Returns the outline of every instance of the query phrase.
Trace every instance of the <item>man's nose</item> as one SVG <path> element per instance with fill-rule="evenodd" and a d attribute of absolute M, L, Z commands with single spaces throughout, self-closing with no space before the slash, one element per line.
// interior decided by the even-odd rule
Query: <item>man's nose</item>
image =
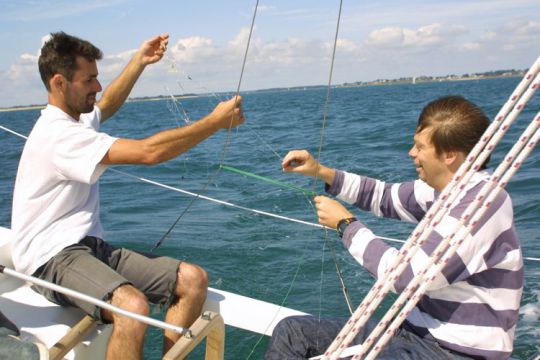
<path fill-rule="evenodd" d="M 99 81 L 99 80 L 96 79 L 95 84 L 95 90 L 96 92 L 100 92 L 102 91 L 102 87 Z"/>

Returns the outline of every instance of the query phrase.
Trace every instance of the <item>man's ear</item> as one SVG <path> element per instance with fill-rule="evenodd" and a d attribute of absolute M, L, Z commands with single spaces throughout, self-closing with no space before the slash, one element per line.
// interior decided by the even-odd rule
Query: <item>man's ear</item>
<path fill-rule="evenodd" d="M 56 92 L 62 92 L 66 85 L 67 81 L 67 79 L 61 74 L 56 73 L 49 81 L 51 91 Z"/>
<path fill-rule="evenodd" d="M 468 155 L 463 152 L 459 151 L 451 151 L 447 152 L 443 152 L 443 159 L 445 163 L 448 167 L 451 167 L 456 169 L 465 161 L 467 156 Z"/>
<path fill-rule="evenodd" d="M 457 151 L 449 151 L 447 152 L 443 152 L 443 158 L 446 165 L 450 166 L 452 165 L 458 160 L 459 154 Z"/>

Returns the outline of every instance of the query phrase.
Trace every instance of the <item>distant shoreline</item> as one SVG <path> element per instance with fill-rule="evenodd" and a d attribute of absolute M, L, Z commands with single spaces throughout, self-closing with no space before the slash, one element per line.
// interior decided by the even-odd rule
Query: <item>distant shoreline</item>
<path fill-rule="evenodd" d="M 0 112 L 9 112 L 18 111 L 33 110 L 37 110 L 45 108 L 46 104 L 39 105 L 17 106 L 5 108 L 0 108 Z M 142 102 L 157 101 L 164 100 L 170 98 L 170 96 L 157 96 L 155 97 L 133 98 L 126 100 L 126 102 Z M 195 98 L 199 95 L 194 95 L 180 96 L 178 95 L 173 97 L 176 99 Z"/>
<path fill-rule="evenodd" d="M 382 79 L 366 82 L 359 82 L 345 83 L 333 85 L 334 88 L 343 88 L 386 85 L 411 84 L 415 84 L 437 82 L 443 82 L 462 81 L 517 77 L 525 75 L 526 70 L 502 70 L 498 71 L 476 74 L 470 74 L 458 76 L 452 75 L 434 77 L 428 76 L 411 77 L 396 79 Z M 322 85 L 311 85 L 305 86 L 283 87 L 263 89 L 246 91 L 246 93 L 262 93 L 272 91 L 300 90 L 317 88 L 326 86 Z M 16 106 L 4 108 L 0 108 L 0 112 L 8 112 L 43 109 L 46 105 L 36 105 Z M 171 96 L 160 95 L 151 97 L 140 97 L 130 98 L 125 102 L 141 102 L 165 100 L 171 98 Z M 186 94 L 184 95 L 174 95 L 174 99 L 196 98 L 200 96 L 206 96 L 209 94 Z"/>
<path fill-rule="evenodd" d="M 29 106 L 17 106 L 6 108 L 0 108 L 0 112 L 5 112 L 20 111 L 29 110 L 42 109 L 46 106 L 44 105 L 31 105 Z"/>

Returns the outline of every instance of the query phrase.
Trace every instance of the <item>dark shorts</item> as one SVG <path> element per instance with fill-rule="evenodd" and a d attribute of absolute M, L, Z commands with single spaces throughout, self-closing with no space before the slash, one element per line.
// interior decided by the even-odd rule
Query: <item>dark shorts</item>
<path fill-rule="evenodd" d="M 144 293 L 151 303 L 169 306 L 174 299 L 178 271 L 181 261 L 173 258 L 140 253 L 122 248 L 117 248 L 98 238 L 92 237 L 85 237 L 79 243 L 66 247 L 35 272 L 36 277 L 105 301 L 109 300 L 114 290 L 123 284 L 130 284 Z M 33 289 L 51 301 L 63 306 L 73 306 L 78 307 L 96 319 L 101 320 L 101 310 L 93 305 L 35 285 Z"/>

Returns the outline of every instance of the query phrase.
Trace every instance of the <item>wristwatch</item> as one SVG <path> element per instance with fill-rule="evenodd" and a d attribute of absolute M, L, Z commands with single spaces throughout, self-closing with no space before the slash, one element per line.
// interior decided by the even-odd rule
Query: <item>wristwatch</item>
<path fill-rule="evenodd" d="M 348 225 L 355 221 L 357 221 L 357 218 L 353 217 L 349 218 L 346 218 L 342 219 L 338 222 L 337 227 L 336 229 L 341 239 L 343 236 L 344 232 Z"/>

